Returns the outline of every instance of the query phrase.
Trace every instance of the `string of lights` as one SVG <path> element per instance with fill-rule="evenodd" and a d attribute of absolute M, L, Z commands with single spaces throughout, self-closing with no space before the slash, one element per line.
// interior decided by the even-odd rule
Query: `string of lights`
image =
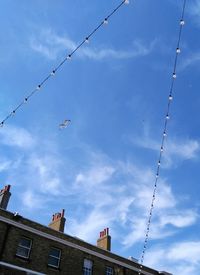
<path fill-rule="evenodd" d="M 167 109 L 165 117 L 163 130 L 160 149 L 158 160 L 157 164 L 155 177 L 153 191 L 152 198 L 149 211 L 145 236 L 142 253 L 141 252 L 140 265 L 138 272 L 138 275 L 141 275 L 142 273 L 143 266 L 145 254 L 147 248 L 147 244 L 149 239 L 150 228 L 151 224 L 155 200 L 156 199 L 158 179 L 160 174 L 160 170 L 161 162 L 164 150 L 165 141 L 167 136 L 167 128 L 170 117 L 170 109 L 173 98 L 173 95 L 174 85 L 177 75 L 176 73 L 177 69 L 177 65 L 178 57 L 181 52 L 180 45 L 183 26 L 185 25 L 184 16 L 185 14 L 186 0 L 183 0 L 183 5 L 180 22 L 179 23 L 179 30 L 176 49 L 172 75 L 171 79 L 171 83 L 169 91 L 168 101 L 167 105 Z"/>
<path fill-rule="evenodd" d="M 6 117 L 0 122 L 0 127 L 3 127 L 6 121 L 16 114 L 17 111 L 25 104 L 26 104 L 33 95 L 38 92 L 47 81 L 56 74 L 57 71 L 63 66 L 66 61 L 71 59 L 74 54 L 84 45 L 82 44 L 88 43 L 90 38 L 104 25 L 107 25 L 108 23 L 108 19 L 116 13 L 123 5 L 124 4 L 129 4 L 129 0 L 124 0 L 115 8 L 114 8 L 112 12 L 106 17 L 104 19 L 97 27 L 92 30 L 92 32 L 87 35 L 80 44 L 60 62 L 46 77 L 32 90 L 30 92 Z"/>

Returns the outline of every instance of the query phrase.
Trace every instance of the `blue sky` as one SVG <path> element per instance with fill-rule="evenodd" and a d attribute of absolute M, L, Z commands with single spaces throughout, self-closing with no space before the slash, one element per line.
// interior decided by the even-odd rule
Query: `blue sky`
<path fill-rule="evenodd" d="M 112 251 L 125 257 L 132 256 L 139 259 L 141 253 L 145 234 L 147 215 L 150 204 L 168 97 L 182 5 L 182 1 L 139 0 L 122 7 L 92 38 L 89 43 L 84 45 L 30 100 L 0 129 L 0 177 L 1 185 L 12 184 L 12 196 L 8 210 L 20 212 L 23 216 L 47 225 L 53 213 L 65 208 L 67 221 L 65 232 L 95 244 L 99 233 L 104 227 L 110 227 L 112 238 Z M 200 38 L 200 5 L 198 1 L 192 0 L 187 3 L 185 19 L 179 59 L 165 153 L 161 168 L 158 191 L 150 234 L 150 239 L 144 263 L 160 270 L 164 270 L 177 274 L 199 274 L 200 265 L 199 178 L 200 124 L 198 115 L 200 100 L 199 92 Z M 116 1 L 78 0 L 60 1 L 38 0 L 22 1 L 0 0 L 0 19 L 1 26 L 0 83 L 1 87 L 0 110 L 1 121 L 8 115 L 75 46 L 83 40 L 93 29 L 120 2 Z M 58 125 L 66 118 L 71 119 L 71 123 L 65 130 L 59 130 Z"/>

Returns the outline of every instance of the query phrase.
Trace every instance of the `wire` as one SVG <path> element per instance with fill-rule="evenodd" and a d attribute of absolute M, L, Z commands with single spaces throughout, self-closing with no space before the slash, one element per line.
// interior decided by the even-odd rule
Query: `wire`
<path fill-rule="evenodd" d="M 76 48 L 61 61 L 57 67 L 50 72 L 40 83 L 40 84 L 36 86 L 36 88 L 31 91 L 10 113 L 0 122 L 0 127 L 3 127 L 6 121 L 16 114 L 16 113 L 23 105 L 27 103 L 32 96 L 41 89 L 44 84 L 53 76 L 55 75 L 58 70 L 62 67 L 67 60 L 71 59 L 74 54 L 83 46 L 83 44 L 87 43 L 89 40 L 103 25 L 108 23 L 108 19 L 112 16 L 121 8 L 123 4 L 129 4 L 129 0 L 124 0 L 115 8 L 114 8 L 112 12 L 106 17 L 104 19 L 97 27 L 92 30 L 92 31 Z"/>
<path fill-rule="evenodd" d="M 157 165 L 155 178 L 152 197 L 147 223 L 147 224 L 143 248 L 140 260 L 140 267 L 138 271 L 138 275 L 142 274 L 143 265 L 145 254 L 147 247 L 147 245 L 149 238 L 150 229 L 152 217 L 156 196 L 158 179 L 160 174 L 160 167 L 164 149 L 165 142 L 167 134 L 167 129 L 168 123 L 170 116 L 170 108 L 173 98 L 173 93 L 174 83 L 176 79 L 177 75 L 176 74 L 178 57 L 181 51 L 180 46 L 182 31 L 183 27 L 185 23 L 184 18 L 186 4 L 186 0 L 183 0 L 183 5 L 180 22 L 179 31 L 178 35 L 176 51 L 174 60 L 173 71 L 171 79 L 171 83 L 169 91 L 168 101 L 167 105 L 167 109 L 165 117 L 164 125 L 161 142 L 160 150 Z"/>

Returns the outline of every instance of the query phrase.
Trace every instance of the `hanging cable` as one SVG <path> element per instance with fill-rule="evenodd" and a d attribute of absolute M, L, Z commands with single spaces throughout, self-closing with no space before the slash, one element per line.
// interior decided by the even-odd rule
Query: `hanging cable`
<path fill-rule="evenodd" d="M 77 47 L 62 60 L 58 66 L 54 69 L 42 80 L 40 84 L 36 86 L 36 88 L 31 91 L 15 108 L 15 109 L 8 114 L 0 123 L 0 127 L 3 127 L 6 121 L 16 114 L 16 113 L 23 105 L 27 103 L 32 96 L 39 90 L 40 90 L 45 83 L 53 76 L 56 74 L 56 73 L 63 65 L 67 60 L 71 59 L 74 54 L 81 48 L 83 44 L 89 42 L 89 40 L 99 29 L 101 27 L 106 24 L 108 24 L 108 19 L 121 8 L 123 4 L 129 4 L 129 0 L 123 0 L 106 18 L 95 28 L 93 30 Z"/>
<path fill-rule="evenodd" d="M 166 113 L 165 118 L 163 130 L 159 155 L 157 165 L 155 177 L 151 202 L 149 212 L 145 236 L 142 253 L 141 252 L 140 265 L 138 272 L 138 275 L 142 275 L 143 266 L 145 254 L 147 247 L 147 245 L 149 238 L 150 229 L 152 217 L 156 196 L 157 188 L 157 184 L 160 173 L 160 167 L 164 149 L 165 142 L 167 134 L 167 129 L 168 123 L 170 116 L 170 108 L 173 98 L 173 93 L 174 83 L 176 79 L 177 75 L 176 73 L 177 67 L 178 56 L 181 52 L 180 45 L 182 30 L 183 27 L 185 23 L 184 19 L 186 3 L 186 0 L 183 0 L 183 5 L 180 22 L 177 44 L 174 62 L 172 75 L 171 80 L 171 84 L 170 86 Z"/>

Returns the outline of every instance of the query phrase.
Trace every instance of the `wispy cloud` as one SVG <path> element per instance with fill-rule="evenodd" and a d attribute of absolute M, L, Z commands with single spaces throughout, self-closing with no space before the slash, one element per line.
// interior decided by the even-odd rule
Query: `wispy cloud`
<path fill-rule="evenodd" d="M 13 126 L 7 126 L 6 128 L 2 128 L 0 132 L 0 143 L 5 145 L 27 149 L 32 148 L 36 143 L 36 141 L 28 131 L 22 128 L 18 128 Z"/>
<path fill-rule="evenodd" d="M 164 168 L 169 168 L 178 161 L 186 160 L 190 160 L 194 159 L 198 157 L 198 153 L 200 149 L 200 144 L 198 140 L 196 140 L 185 138 L 186 139 L 180 138 L 170 138 L 170 139 L 166 141 L 166 142 L 164 150 L 166 148 L 163 158 L 163 164 L 162 164 Z M 135 137 L 137 138 L 132 139 L 132 142 L 136 145 L 140 147 L 141 147 L 159 152 L 160 148 L 160 143 L 159 141 L 152 138 L 150 134 L 149 130 L 144 132 L 144 136 L 139 138 Z"/>
<path fill-rule="evenodd" d="M 110 226 L 113 230 L 115 235 L 119 234 L 118 229 L 114 226 L 117 224 L 125 228 L 129 228 L 126 233 L 126 237 L 121 238 L 122 244 L 127 248 L 131 247 L 135 243 L 139 241 L 143 241 L 146 225 L 146 221 L 152 195 L 153 172 L 151 170 L 139 167 L 130 163 L 115 162 L 111 161 L 110 163 L 106 163 L 102 167 L 102 162 L 93 164 L 88 166 L 88 170 L 80 173 L 75 177 L 74 186 L 77 191 L 77 187 L 82 192 L 77 192 L 78 199 L 83 208 L 88 208 L 84 215 L 84 222 L 79 220 L 81 216 L 76 218 L 78 220 L 67 227 L 70 232 L 81 232 L 81 238 L 90 239 L 95 238 L 96 234 L 95 230 L 100 226 Z M 179 205 L 179 199 L 174 196 L 169 184 L 162 179 L 160 179 L 156 203 L 156 209 L 154 212 L 154 223 L 151 235 L 151 239 L 162 239 L 175 234 L 178 228 L 183 228 L 195 224 L 198 218 L 196 210 L 188 209 L 184 209 L 184 215 L 181 214 L 182 209 Z M 90 228 L 91 216 L 94 221 Z M 88 218 L 87 227 L 85 222 Z M 88 229 L 90 233 L 88 236 Z M 92 233 L 92 227 L 94 230 Z"/>
<path fill-rule="evenodd" d="M 180 63 L 179 68 L 181 70 L 183 70 L 189 67 L 190 66 L 194 65 L 199 64 L 200 60 L 200 52 L 198 51 L 196 52 L 191 53 L 186 57 L 185 57 L 183 61 Z"/>
<path fill-rule="evenodd" d="M 157 42 L 156 40 L 152 41 L 146 45 L 140 40 L 136 39 L 132 44 L 130 48 L 126 50 L 118 50 L 110 47 L 106 48 L 100 47 L 95 47 L 87 45 L 82 47 L 77 53 L 78 56 L 82 58 L 87 58 L 97 60 L 101 60 L 106 58 L 113 59 L 126 59 L 139 57 L 148 55 L 152 52 Z M 49 59 L 55 59 L 62 54 L 67 51 L 69 51 L 69 53 L 77 47 L 77 43 L 76 43 L 66 35 L 59 35 L 49 29 L 41 31 L 39 38 L 33 37 L 30 40 L 30 45 L 31 49 Z"/>
<path fill-rule="evenodd" d="M 43 214 L 50 200 L 57 208 L 59 207 L 69 207 L 68 211 L 72 213 L 68 218 L 66 230 L 68 234 L 74 235 L 87 241 L 95 243 L 99 231 L 106 227 L 110 227 L 114 241 L 118 240 L 121 246 L 126 250 L 132 248 L 134 244 L 143 241 L 145 233 L 148 212 L 152 196 L 152 187 L 154 179 L 154 172 L 148 167 L 142 167 L 135 163 L 113 159 L 86 146 L 87 154 L 87 160 L 84 161 L 84 167 L 74 165 L 76 168 L 71 171 L 70 177 L 67 177 L 66 161 L 68 162 L 68 156 L 60 152 L 56 146 L 49 146 L 46 152 L 41 141 L 35 146 L 37 140 L 43 141 L 42 139 L 29 132 L 25 132 L 21 129 L 15 128 L 15 132 L 23 132 L 25 137 L 32 136 L 27 146 L 23 147 L 20 142 L 12 141 L 9 146 L 14 146 L 23 153 L 23 157 L 18 165 L 18 168 L 13 175 L 14 181 L 19 181 L 24 190 L 19 195 L 21 206 L 20 213 L 25 207 L 29 211 L 35 211 L 40 209 L 44 209 Z M 199 217 L 197 210 L 190 207 L 183 206 L 183 199 L 174 194 L 169 182 L 166 179 L 160 178 L 155 205 L 154 213 L 151 230 L 151 239 L 163 241 L 177 233 L 178 230 L 186 228 L 195 224 Z M 192 158 L 196 156 L 196 151 L 199 145 L 194 143 L 194 149 L 192 151 L 186 147 L 184 155 L 175 148 L 172 147 L 173 151 L 176 149 L 181 158 L 186 157 Z M 174 246 L 168 252 L 168 261 L 170 261 Z M 5 162 L 4 170 L 10 164 Z M 163 249 L 162 248 L 159 255 L 163 255 Z M 147 146 L 154 149 L 155 145 Z M 69 196 L 74 199 L 68 201 Z M 3 146 L 8 146 L 6 142 Z M 48 149 L 52 147 L 53 151 Z M 123 236 L 120 232 L 124 232 Z M 157 262 L 151 264 L 157 264 Z"/>
<path fill-rule="evenodd" d="M 31 208 L 42 206 L 42 202 L 37 204 L 33 202 L 40 200 L 44 202 L 46 194 L 57 195 L 61 193 L 61 177 L 59 173 L 61 167 L 59 157 L 48 148 L 47 153 L 45 150 L 42 141 L 38 142 L 36 135 L 23 128 L 8 126 L 6 128 L 2 128 L 0 132 L 0 139 L 1 149 L 5 147 L 4 155 L 6 156 L 0 158 L 0 171 L 2 172 L 9 169 L 9 173 L 8 180 L 9 184 L 12 182 L 19 186 L 26 186 L 22 190 L 26 190 L 24 195 L 22 203 L 28 207 Z M 10 148 L 15 152 L 12 156 L 8 153 Z"/>
<path fill-rule="evenodd" d="M 147 254 L 146 261 L 146 265 L 153 266 L 159 269 L 164 269 L 175 274 L 187 275 L 190 274 L 198 274 L 200 267 L 200 243 L 199 239 L 194 241 L 190 241 L 178 242 L 168 246 L 162 247 L 158 247 L 150 250 Z"/>
<path fill-rule="evenodd" d="M 192 0 L 188 8 L 189 13 L 194 21 L 197 25 L 198 26 L 200 26 L 200 2 L 198 0 L 194 0 L 193 2 Z"/>
<path fill-rule="evenodd" d="M 165 216 L 161 216 L 160 219 L 160 225 L 163 226 L 167 225 L 168 224 L 172 225 L 179 228 L 184 227 L 190 226 L 196 223 L 197 220 L 199 216 L 196 211 L 192 210 L 187 210 L 183 212 L 181 211 L 180 211 L 176 213 L 166 214 Z"/>
<path fill-rule="evenodd" d="M 76 182 L 80 188 L 83 184 L 87 184 L 87 186 L 96 185 L 106 181 L 110 179 L 115 170 L 113 167 L 109 166 L 105 166 L 103 167 L 95 167 L 91 169 L 92 170 L 86 172 L 86 174 L 82 173 L 79 173 L 76 177 Z"/>
<path fill-rule="evenodd" d="M 53 195 L 57 195 L 61 193 L 61 179 L 59 175 L 59 159 L 57 159 L 55 155 L 48 154 L 44 155 L 39 155 L 33 154 L 28 158 L 27 163 L 27 169 L 29 170 L 29 174 L 33 174 L 37 178 L 36 189 L 40 189 L 41 194 L 42 193 L 47 193 Z"/>
<path fill-rule="evenodd" d="M 0 172 L 7 170 L 11 167 L 12 161 L 4 159 L 0 159 Z"/>
<path fill-rule="evenodd" d="M 29 209 L 34 209 L 34 210 L 43 208 L 45 205 L 46 198 L 43 196 L 38 195 L 37 193 L 32 190 L 26 190 L 26 191 L 21 193 L 21 195 L 23 198 L 22 202 L 23 206 Z"/>

